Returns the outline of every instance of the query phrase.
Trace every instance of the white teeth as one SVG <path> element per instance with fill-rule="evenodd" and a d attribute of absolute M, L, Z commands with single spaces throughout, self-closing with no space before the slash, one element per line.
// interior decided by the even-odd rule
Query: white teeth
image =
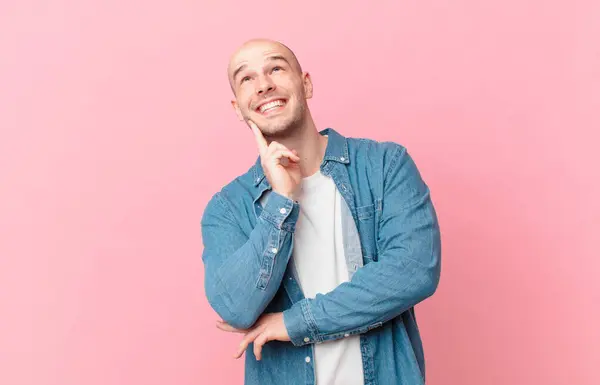
<path fill-rule="evenodd" d="M 286 103 L 285 102 L 281 100 L 277 100 L 265 104 L 260 107 L 260 112 L 263 113 L 267 110 L 273 108 L 277 107 L 282 106 Z"/>

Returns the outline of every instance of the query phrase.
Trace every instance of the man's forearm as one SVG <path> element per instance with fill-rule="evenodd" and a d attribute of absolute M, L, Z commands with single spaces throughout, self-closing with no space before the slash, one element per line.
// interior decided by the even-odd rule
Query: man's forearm
<path fill-rule="evenodd" d="M 298 214 L 298 206 L 293 201 L 273 192 L 269 198 L 249 237 L 243 234 L 221 197 L 216 196 L 207 207 L 202 223 L 203 241 L 205 245 L 203 256 L 205 267 L 205 289 L 208 300 L 215 311 L 229 324 L 237 328 L 246 329 L 253 325 L 277 292 L 283 278 L 291 252 L 292 238 Z"/>
<path fill-rule="evenodd" d="M 310 343 L 328 341 L 366 332 L 397 316 L 432 295 L 436 289 L 439 279 L 437 265 L 423 266 L 410 260 L 403 262 L 384 261 L 371 263 L 356 272 L 350 282 L 346 282 L 327 294 L 319 294 L 314 298 L 303 299 L 284 312 L 284 319 L 291 341 L 298 346 Z"/>

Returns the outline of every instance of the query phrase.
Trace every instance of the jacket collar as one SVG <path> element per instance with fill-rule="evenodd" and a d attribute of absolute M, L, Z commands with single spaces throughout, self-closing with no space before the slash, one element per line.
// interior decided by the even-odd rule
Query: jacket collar
<path fill-rule="evenodd" d="M 322 135 L 328 135 L 328 141 L 321 169 L 327 161 L 333 161 L 345 164 L 349 164 L 348 147 L 347 138 L 336 131 L 332 128 L 327 128 L 319 132 Z M 260 184 L 264 177 L 264 173 L 259 156 L 256 161 L 255 165 L 253 167 L 253 176 L 254 186 Z"/>

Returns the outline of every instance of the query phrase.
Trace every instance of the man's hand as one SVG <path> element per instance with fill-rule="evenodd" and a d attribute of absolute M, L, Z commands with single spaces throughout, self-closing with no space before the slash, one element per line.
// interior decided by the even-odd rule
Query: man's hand
<path fill-rule="evenodd" d="M 268 144 L 262 133 L 255 123 L 249 120 L 248 123 L 254 134 L 256 142 L 261 159 L 261 163 L 266 177 L 272 187 L 273 191 L 292 199 L 295 192 L 296 192 L 302 178 L 299 165 L 300 159 L 297 152 L 289 149 L 282 144 L 275 141 Z"/>
<path fill-rule="evenodd" d="M 217 328 L 229 332 L 245 333 L 245 336 L 239 346 L 238 350 L 234 356 L 236 358 L 240 358 L 250 343 L 254 342 L 254 354 L 257 360 L 261 360 L 261 354 L 263 345 L 269 341 L 277 340 L 280 341 L 290 341 L 284 322 L 283 313 L 268 313 L 264 314 L 260 317 L 252 328 L 243 330 L 237 329 L 222 321 L 217 321 Z"/>

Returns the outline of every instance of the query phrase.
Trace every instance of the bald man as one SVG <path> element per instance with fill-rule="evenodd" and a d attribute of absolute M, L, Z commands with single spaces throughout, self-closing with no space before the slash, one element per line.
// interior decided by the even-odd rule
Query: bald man
<path fill-rule="evenodd" d="M 347 138 L 332 128 L 318 130 L 307 104 L 314 91 L 311 77 L 302 68 L 294 53 L 280 42 L 255 38 L 243 44 L 230 58 L 228 76 L 233 94 L 232 106 L 239 119 L 251 132 L 258 156 L 256 162 L 213 195 L 205 208 L 202 219 L 203 261 L 205 268 L 205 290 L 209 303 L 220 317 L 216 326 L 223 331 L 241 333 L 243 337 L 234 357 L 245 355 L 245 384 L 250 385 L 388 385 L 416 385 L 425 383 L 425 366 L 423 348 L 413 308 L 436 291 L 440 276 L 441 257 L 440 230 L 428 188 L 406 148 L 394 142 L 380 142 L 366 138 Z"/>

